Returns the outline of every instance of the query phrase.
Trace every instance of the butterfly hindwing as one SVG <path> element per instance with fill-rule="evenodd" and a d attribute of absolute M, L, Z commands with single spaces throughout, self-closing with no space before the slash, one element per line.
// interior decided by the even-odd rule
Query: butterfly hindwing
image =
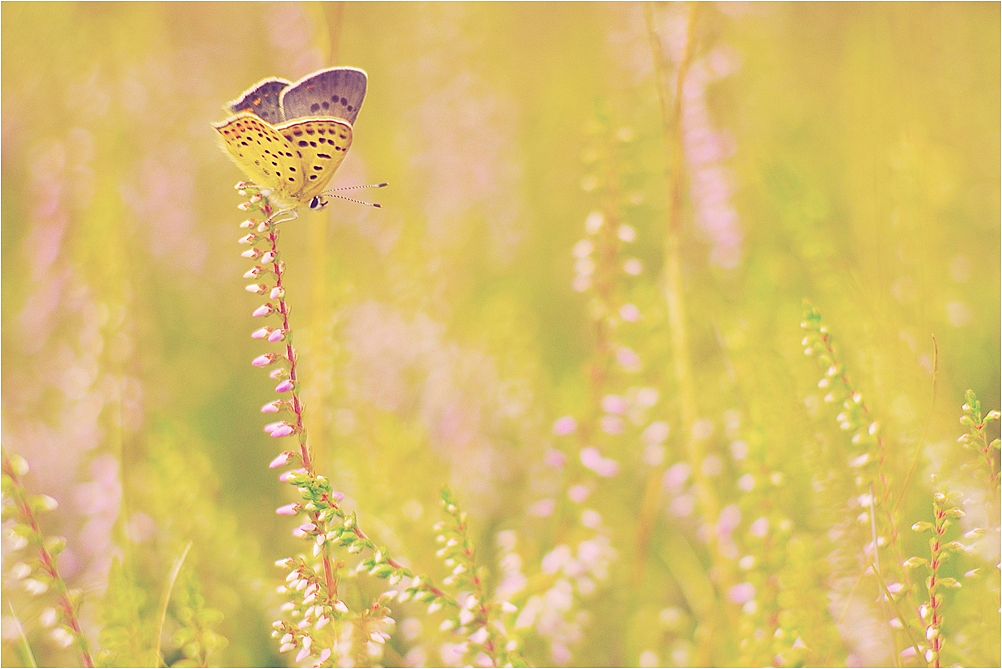
<path fill-rule="evenodd" d="M 327 69 L 311 74 L 283 90 L 280 95 L 280 105 L 286 121 L 312 117 L 335 118 L 346 120 L 353 125 L 365 96 L 367 85 L 367 76 L 365 72 L 355 68 L 340 67 Z"/>
<path fill-rule="evenodd" d="M 231 113 L 236 114 L 242 111 L 248 111 L 252 112 L 264 120 L 274 125 L 280 123 L 285 120 L 282 114 L 279 100 L 281 92 L 292 83 L 281 78 L 270 78 L 262 81 L 249 89 L 237 99 L 225 106 Z"/>
<path fill-rule="evenodd" d="M 352 126 L 344 121 L 333 119 L 306 119 L 288 122 L 275 129 L 299 159 L 300 171 L 286 173 L 287 190 L 282 194 L 301 203 L 320 194 L 328 185 L 335 172 L 343 161 L 352 141 Z"/>

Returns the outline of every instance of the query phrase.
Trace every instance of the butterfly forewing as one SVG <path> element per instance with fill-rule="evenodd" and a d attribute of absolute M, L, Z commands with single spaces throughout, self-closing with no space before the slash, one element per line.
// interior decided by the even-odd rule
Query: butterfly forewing
<path fill-rule="evenodd" d="M 250 112 L 243 112 L 215 126 L 221 137 L 225 150 L 247 175 L 253 181 L 265 187 L 276 189 L 283 183 L 283 172 L 286 165 L 299 165 L 298 159 L 294 161 L 291 146 L 274 127 Z"/>
<path fill-rule="evenodd" d="M 291 82 L 278 78 L 271 78 L 262 81 L 249 89 L 239 98 L 228 104 L 227 108 L 234 114 L 244 111 L 252 112 L 264 120 L 274 125 L 283 122 L 285 119 L 282 114 L 279 101 L 281 91 L 289 86 Z"/>
<path fill-rule="evenodd" d="M 365 96 L 367 84 L 367 74 L 357 68 L 329 68 L 313 74 L 293 84 L 281 92 L 280 103 L 285 120 L 289 121 L 301 118 L 316 117 L 345 119 L 353 125 Z"/>

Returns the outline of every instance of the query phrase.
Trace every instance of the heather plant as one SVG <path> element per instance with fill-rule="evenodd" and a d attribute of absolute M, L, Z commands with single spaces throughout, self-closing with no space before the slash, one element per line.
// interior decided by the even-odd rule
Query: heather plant
<path fill-rule="evenodd" d="M 982 4 L 761 5 L 624 3 L 168 4 L 3 3 L 3 61 L 3 567 L 3 666 L 999 666 L 1000 484 L 998 5 Z M 331 186 L 338 193 L 385 178 L 379 209 L 242 180 L 211 137 L 223 102 L 262 76 L 296 78 L 336 64 L 366 69 L 365 105 Z"/>

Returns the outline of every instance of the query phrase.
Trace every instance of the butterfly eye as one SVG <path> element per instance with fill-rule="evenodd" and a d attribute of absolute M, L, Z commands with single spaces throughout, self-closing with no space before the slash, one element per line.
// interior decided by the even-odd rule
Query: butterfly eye
<path fill-rule="evenodd" d="M 314 196 L 311 200 L 309 204 L 310 209 L 314 211 L 318 211 L 326 207 L 329 202 L 319 196 Z"/>

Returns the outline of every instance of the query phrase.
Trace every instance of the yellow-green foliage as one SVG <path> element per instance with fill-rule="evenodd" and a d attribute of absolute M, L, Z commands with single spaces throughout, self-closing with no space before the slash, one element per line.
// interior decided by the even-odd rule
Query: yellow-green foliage
<path fill-rule="evenodd" d="M 0 264 L 3 448 L 30 463 L 30 472 L 4 456 L 2 665 L 82 664 L 200 666 L 285 666 L 301 663 L 411 665 L 510 663 L 607 666 L 999 665 L 1000 160 L 1000 5 L 991 3 L 65 3 L 0 5 L 3 153 Z M 381 209 L 339 201 L 271 227 L 260 223 L 268 194 L 232 187 L 243 176 L 219 148 L 211 124 L 229 116 L 221 106 L 266 76 L 292 80 L 334 64 L 366 69 L 369 89 L 333 187 L 390 182 L 368 195 Z M 243 278 L 262 258 L 237 239 L 279 231 L 277 262 Z M 248 334 L 282 322 L 254 308 L 287 304 L 290 330 L 271 342 Z M 294 396 L 305 406 L 302 431 L 293 412 L 259 414 L 260 407 Z M 296 348 L 296 389 L 275 394 L 285 368 L 288 344 Z M 263 425 L 288 420 L 297 435 L 271 439 Z"/>

